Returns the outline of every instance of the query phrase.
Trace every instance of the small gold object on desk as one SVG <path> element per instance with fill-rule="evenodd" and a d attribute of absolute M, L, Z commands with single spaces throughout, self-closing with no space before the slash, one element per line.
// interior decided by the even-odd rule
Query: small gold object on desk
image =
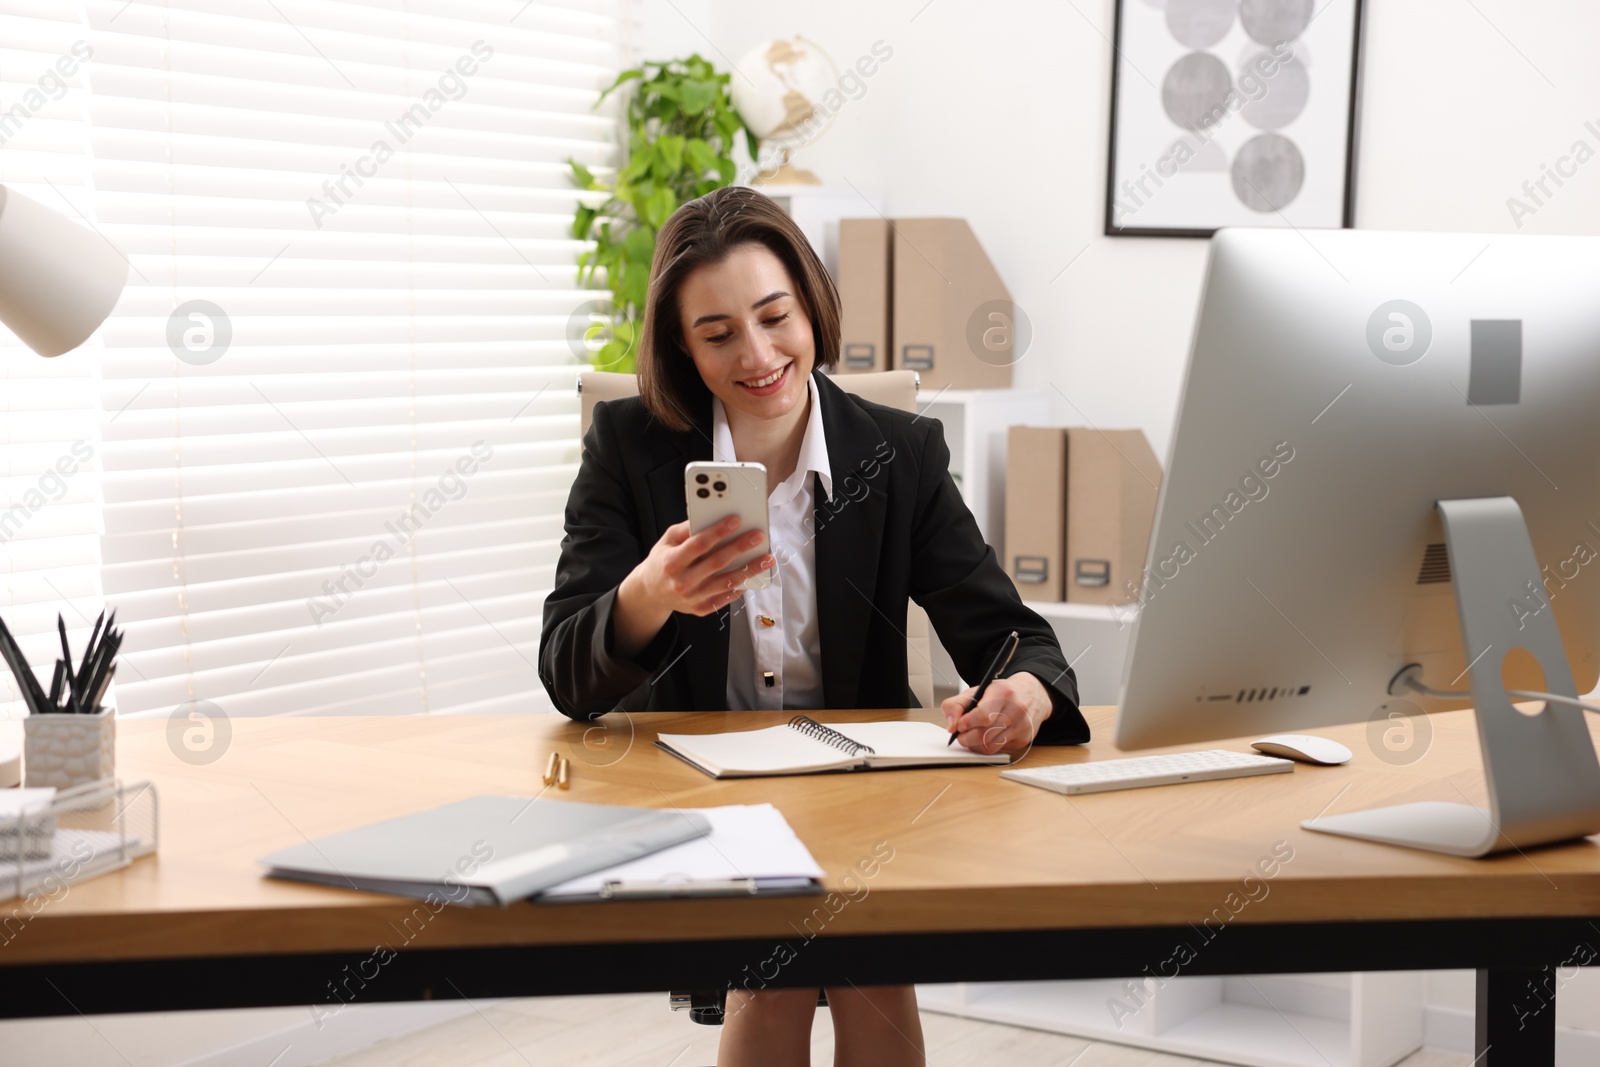
<path fill-rule="evenodd" d="M 546 786 L 554 784 L 556 780 L 561 757 L 556 752 L 552 751 L 543 774 L 543 781 Z"/>
<path fill-rule="evenodd" d="M 569 789 L 570 785 L 570 761 L 562 756 L 559 761 L 559 768 L 557 778 L 560 789 L 565 790 Z"/>

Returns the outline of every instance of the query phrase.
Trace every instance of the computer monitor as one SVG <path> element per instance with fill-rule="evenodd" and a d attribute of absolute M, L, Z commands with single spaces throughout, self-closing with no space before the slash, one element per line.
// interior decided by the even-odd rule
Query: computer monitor
<path fill-rule="evenodd" d="M 1138 603 L 1114 737 L 1120 748 L 1141 748 L 1384 719 L 1398 697 L 1428 712 L 1475 706 L 1483 735 L 1491 807 L 1429 805 L 1364 826 L 1307 825 L 1470 856 L 1600 831 L 1600 774 L 1581 710 L 1553 705 L 1532 719 L 1510 708 L 1504 688 L 1585 694 L 1596 684 L 1600 606 L 1600 238 L 1241 228 L 1216 233 L 1144 573 L 1120 583 L 1123 601 Z M 1433 698 L 1403 690 L 1396 676 L 1414 663 L 1423 686 L 1468 695 Z M 1457 588 L 1469 591 L 1477 641 L 1464 641 Z M 1485 710 L 1496 693 L 1512 720 Z M 1518 508 L 1532 543 L 1517 544 Z"/>

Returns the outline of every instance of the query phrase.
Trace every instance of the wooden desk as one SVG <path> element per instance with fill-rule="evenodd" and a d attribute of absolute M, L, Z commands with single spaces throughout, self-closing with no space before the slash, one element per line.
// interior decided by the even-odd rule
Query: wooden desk
<path fill-rule="evenodd" d="M 160 855 L 71 889 L 17 926 L 17 900 L 0 906 L 0 1016 L 302 1004 L 563 993 L 793 985 L 1439 968 L 1480 969 L 1480 1040 L 1495 1046 L 1481 1065 L 1550 1062 L 1536 1042 L 1554 1039 L 1553 981 L 1538 968 L 1596 960 L 1600 936 L 1600 850 L 1590 841 L 1480 861 L 1451 858 L 1301 831 L 1299 821 L 1323 813 L 1422 799 L 1482 801 L 1471 713 L 1434 716 L 1432 748 L 1411 766 L 1388 766 L 1369 750 L 1364 725 L 1325 730 L 1357 752 L 1352 764 L 1279 775 L 1069 798 L 1001 780 L 993 768 L 938 769 L 716 782 L 652 745 L 656 731 L 695 732 L 782 722 L 784 713 L 641 715 L 587 727 L 551 715 L 233 719 L 231 747 L 214 764 L 192 767 L 169 750 L 164 720 L 119 723 L 119 773 L 159 785 L 162 841 Z M 774 802 L 825 869 L 832 896 L 454 908 L 262 879 L 255 857 L 296 842 L 483 792 L 536 795 L 552 748 L 573 759 L 570 799 L 647 806 Z M 1035 748 L 1027 765 L 1118 756 L 1107 739 L 1082 748 Z M 827 721 L 934 716 L 916 711 L 822 713 Z M 1110 738 L 1112 708 L 1088 710 L 1097 738 Z"/>

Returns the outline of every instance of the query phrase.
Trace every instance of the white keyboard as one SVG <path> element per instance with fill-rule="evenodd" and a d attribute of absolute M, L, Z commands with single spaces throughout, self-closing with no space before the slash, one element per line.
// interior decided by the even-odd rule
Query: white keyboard
<path fill-rule="evenodd" d="M 1223 750 L 1207 750 L 1002 771 L 1001 777 L 1069 795 L 1286 772 L 1294 768 L 1291 760 Z"/>

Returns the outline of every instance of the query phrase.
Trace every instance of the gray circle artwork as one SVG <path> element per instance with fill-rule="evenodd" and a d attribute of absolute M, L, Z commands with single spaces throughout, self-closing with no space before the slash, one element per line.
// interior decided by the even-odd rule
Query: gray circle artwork
<path fill-rule="evenodd" d="M 1230 0 L 1169 0 L 1166 9 L 1166 24 L 1173 37 L 1184 46 L 1195 49 L 1207 48 L 1221 40 L 1232 26 L 1236 5 Z"/>
<path fill-rule="evenodd" d="M 1271 45 L 1296 38 L 1307 28 L 1313 16 L 1313 0 L 1241 0 L 1239 11 L 1241 24 L 1249 37 L 1262 44 Z"/>
<path fill-rule="evenodd" d="M 1260 79 L 1266 90 L 1256 99 L 1246 102 L 1240 111 L 1244 119 L 1258 129 L 1275 130 L 1287 125 L 1299 116 L 1305 107 L 1309 96 L 1309 76 L 1305 66 L 1292 58 L 1278 64 L 1272 77 Z"/>
<path fill-rule="evenodd" d="M 212 301 L 201 299 L 192 299 L 176 307 L 169 316 L 165 330 L 168 347 L 177 358 L 192 365 L 201 366 L 216 362 L 230 346 L 232 334 L 231 319 L 221 307 Z"/>
<path fill-rule="evenodd" d="M 966 331 L 968 347 L 979 360 L 992 366 L 1009 366 L 1018 362 L 1026 353 L 1031 343 L 1031 322 L 1022 307 L 1009 300 L 991 300 L 979 305 L 969 316 Z"/>
<path fill-rule="evenodd" d="M 1250 210 L 1264 213 L 1282 209 L 1292 202 L 1300 191 L 1304 181 L 1305 169 L 1303 157 L 1292 141 L 1278 134 L 1266 133 L 1254 137 L 1240 148 L 1234 159 L 1231 170 L 1232 183 L 1237 198 Z"/>
<path fill-rule="evenodd" d="M 1163 107 L 1170 119 L 1179 126 L 1188 129 L 1204 128 L 1213 125 L 1228 113 L 1226 103 L 1232 84 L 1231 77 L 1225 64 L 1215 56 L 1201 52 L 1194 52 L 1181 57 L 1167 72 L 1161 89 Z"/>
<path fill-rule="evenodd" d="M 1431 344 L 1431 321 L 1425 311 L 1412 301 L 1394 298 L 1378 306 L 1369 317 L 1365 333 L 1368 347 L 1382 362 L 1396 366 L 1404 366 L 1417 362 L 1425 355 Z"/>

